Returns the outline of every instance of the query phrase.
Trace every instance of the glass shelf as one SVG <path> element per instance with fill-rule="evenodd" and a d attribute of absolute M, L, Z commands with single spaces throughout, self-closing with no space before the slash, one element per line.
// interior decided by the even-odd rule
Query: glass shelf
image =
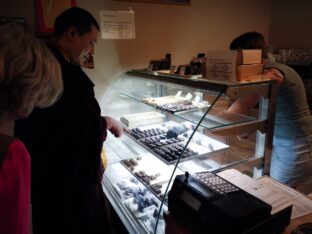
<path fill-rule="evenodd" d="M 210 130 L 212 130 L 216 128 L 223 127 L 232 126 L 238 124 L 245 123 L 256 120 L 256 118 L 248 116 L 233 113 L 225 112 L 223 111 L 218 113 L 218 111 L 212 108 L 205 117 L 201 124 L 201 126 L 206 128 Z M 190 121 L 196 124 L 198 123 L 203 116 L 207 110 L 209 108 L 204 108 L 200 110 L 196 110 L 182 113 L 176 113 L 176 115 L 188 121 Z"/>
<path fill-rule="evenodd" d="M 155 71 L 139 70 L 131 70 L 126 73 L 126 76 L 139 79 L 143 78 L 144 79 L 153 80 L 158 82 L 162 82 L 166 84 L 173 84 L 180 85 L 184 87 L 189 87 L 193 89 L 206 90 L 217 92 L 225 92 L 229 88 L 235 88 L 240 87 L 249 86 L 253 84 L 269 84 L 270 80 L 262 78 L 260 79 L 250 81 L 248 80 L 233 82 L 229 82 L 216 80 L 212 80 L 204 79 L 200 77 L 196 76 L 183 76 L 174 74 L 166 73 L 159 73 Z"/>
<path fill-rule="evenodd" d="M 231 126 L 244 123 L 252 122 L 257 120 L 257 118 L 249 116 L 233 113 L 222 111 L 217 110 L 212 108 L 205 117 L 201 124 L 202 127 L 212 130 L 217 128 Z M 157 106 L 141 101 L 148 96 L 142 98 L 142 95 L 137 93 L 131 94 L 120 93 L 120 96 L 128 98 L 147 105 L 151 107 L 156 109 L 161 112 L 166 112 L 167 114 L 171 114 L 184 120 L 189 121 L 195 124 L 198 124 L 200 120 L 207 111 L 209 107 L 194 109 L 196 110 L 192 110 L 177 112 L 173 113 L 169 111 L 163 109 L 157 108 Z"/>

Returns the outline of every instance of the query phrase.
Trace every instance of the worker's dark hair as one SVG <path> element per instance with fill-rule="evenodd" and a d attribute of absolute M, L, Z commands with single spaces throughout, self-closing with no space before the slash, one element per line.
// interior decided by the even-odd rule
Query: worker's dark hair
<path fill-rule="evenodd" d="M 82 35 L 91 31 L 91 26 L 94 25 L 99 31 L 99 26 L 96 20 L 92 15 L 92 14 L 85 10 L 81 8 L 77 7 L 73 7 L 63 11 L 60 15 L 59 14 L 55 20 L 54 25 L 54 36 L 62 36 L 66 30 L 70 28 L 71 27 L 75 27 L 80 35 Z"/>
<path fill-rule="evenodd" d="M 231 50 L 242 49 L 262 49 L 262 50 L 266 49 L 266 45 L 264 37 L 261 33 L 255 31 L 253 32 L 247 32 L 237 37 L 231 42 L 230 47 Z"/>

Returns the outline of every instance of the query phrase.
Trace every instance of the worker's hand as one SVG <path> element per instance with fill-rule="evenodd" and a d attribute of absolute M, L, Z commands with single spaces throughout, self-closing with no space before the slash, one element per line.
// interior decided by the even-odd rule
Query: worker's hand
<path fill-rule="evenodd" d="M 283 74 L 277 69 L 273 68 L 269 68 L 271 69 L 264 69 L 263 73 L 265 78 L 273 80 L 276 80 L 279 86 L 283 83 L 284 79 L 285 79 Z"/>
<path fill-rule="evenodd" d="M 121 137 L 123 133 L 123 128 L 121 124 L 119 122 L 112 118 L 108 116 L 103 116 L 103 117 L 105 120 L 107 124 L 107 130 L 108 130 L 116 137 Z"/>

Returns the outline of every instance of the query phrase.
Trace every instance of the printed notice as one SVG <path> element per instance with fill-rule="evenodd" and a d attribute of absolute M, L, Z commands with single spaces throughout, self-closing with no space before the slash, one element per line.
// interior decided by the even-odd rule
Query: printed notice
<path fill-rule="evenodd" d="M 295 190 L 289 187 L 278 182 L 267 176 L 260 177 L 256 180 L 249 177 L 234 169 L 230 169 L 218 173 L 218 175 L 229 181 L 238 187 L 242 189 L 264 201 L 272 206 L 272 210 L 271 214 L 274 214 L 291 205 L 293 206 L 292 209 L 291 219 L 293 219 L 312 213 L 312 200 Z"/>
<path fill-rule="evenodd" d="M 225 81 L 232 82 L 236 82 L 236 62 L 237 52 L 235 51 L 209 51 L 207 52 L 206 61 L 206 78 L 208 79 Z"/>
<path fill-rule="evenodd" d="M 134 12 L 132 11 L 113 11 L 102 10 L 100 13 L 101 36 L 102 39 L 135 39 L 135 33 Z"/>

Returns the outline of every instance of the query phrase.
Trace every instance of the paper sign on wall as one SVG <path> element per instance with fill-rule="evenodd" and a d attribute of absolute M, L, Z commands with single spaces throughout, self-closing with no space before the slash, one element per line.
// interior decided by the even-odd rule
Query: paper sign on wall
<path fill-rule="evenodd" d="M 134 12 L 132 11 L 115 11 L 102 10 L 100 13 L 101 39 L 135 39 L 135 31 Z"/>

